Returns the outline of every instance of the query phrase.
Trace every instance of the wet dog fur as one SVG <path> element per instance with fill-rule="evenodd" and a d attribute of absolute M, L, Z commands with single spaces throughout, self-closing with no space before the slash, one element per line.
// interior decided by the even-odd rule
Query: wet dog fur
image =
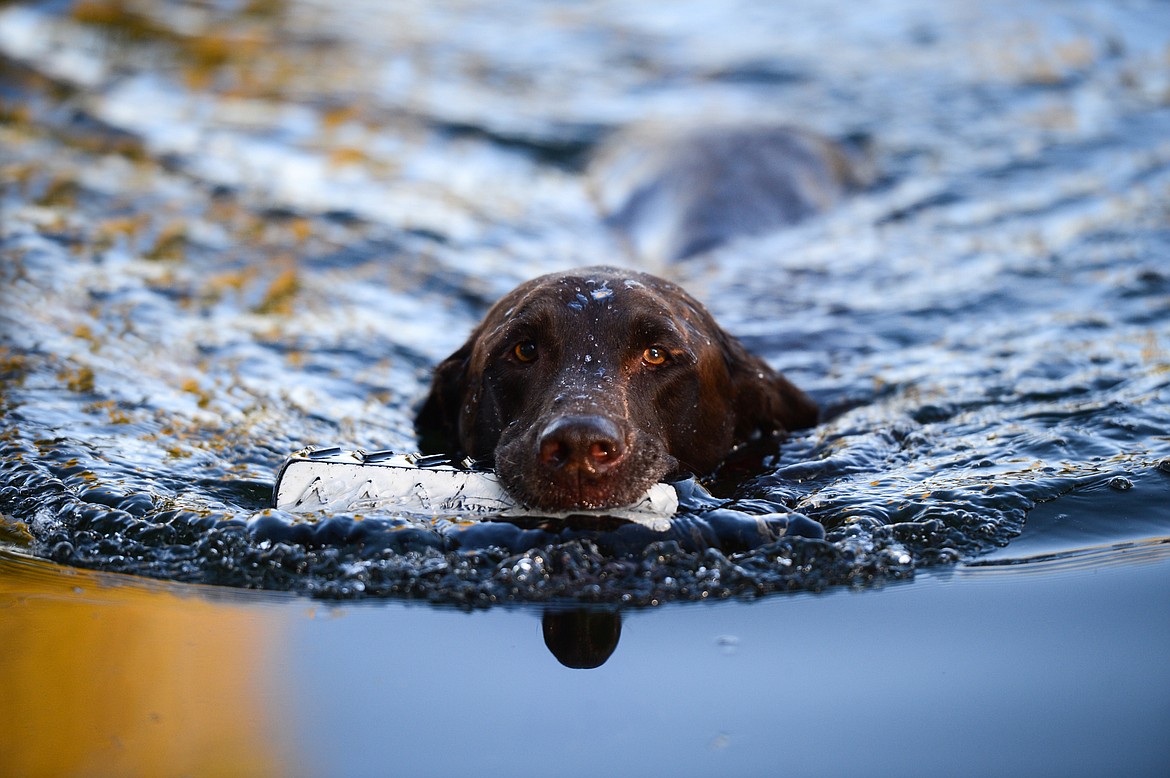
<path fill-rule="evenodd" d="M 420 439 L 453 454 L 467 455 L 494 467 L 508 492 L 529 507 L 559 511 L 614 507 L 632 503 L 656 482 L 676 475 L 710 473 L 736 446 L 756 437 L 809 427 L 817 422 L 817 407 L 809 397 L 724 331 L 699 302 L 677 285 L 648 274 L 608 267 L 594 267 L 542 276 L 522 284 L 497 302 L 458 350 L 436 367 L 430 390 L 415 420 Z"/>

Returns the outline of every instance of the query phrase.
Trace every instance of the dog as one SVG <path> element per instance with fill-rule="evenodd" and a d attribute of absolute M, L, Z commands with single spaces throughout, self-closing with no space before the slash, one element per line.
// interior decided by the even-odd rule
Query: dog
<path fill-rule="evenodd" d="M 858 133 L 838 140 L 798 127 L 762 124 L 683 126 L 648 124 L 625 129 L 605 142 L 589 165 L 590 190 L 608 226 L 620 236 L 632 255 L 651 267 L 690 259 L 739 238 L 762 235 L 796 224 L 831 209 L 853 194 L 869 188 L 877 179 L 871 139 Z"/>
<path fill-rule="evenodd" d="M 812 427 L 817 422 L 818 407 L 808 396 L 723 330 L 697 300 L 675 284 L 649 274 L 610 267 L 593 267 L 546 275 L 524 282 L 496 303 L 462 346 L 435 369 L 430 389 L 416 416 L 418 437 L 456 456 L 468 455 L 494 468 L 508 493 L 529 507 L 558 512 L 616 507 L 634 503 L 654 482 L 687 474 L 704 475 L 714 470 L 735 447 L 756 437 Z"/>

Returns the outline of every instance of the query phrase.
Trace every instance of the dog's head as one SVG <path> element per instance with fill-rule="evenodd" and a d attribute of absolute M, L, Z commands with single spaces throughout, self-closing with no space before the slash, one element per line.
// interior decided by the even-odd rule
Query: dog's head
<path fill-rule="evenodd" d="M 431 390 L 415 421 L 422 439 L 493 464 L 506 489 L 523 504 L 548 510 L 614 507 L 631 503 L 666 475 L 687 472 L 702 474 L 713 470 L 734 446 L 760 431 L 769 433 L 814 425 L 817 411 L 810 399 L 719 327 L 702 305 L 678 286 L 647 274 L 599 267 L 543 276 L 522 284 L 495 304 L 465 344 L 436 368 Z"/>

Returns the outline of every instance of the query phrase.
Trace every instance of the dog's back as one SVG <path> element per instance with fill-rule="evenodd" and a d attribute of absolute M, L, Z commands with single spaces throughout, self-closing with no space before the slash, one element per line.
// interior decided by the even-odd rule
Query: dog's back
<path fill-rule="evenodd" d="M 662 264 L 692 257 L 739 236 L 756 235 L 796 223 L 834 206 L 850 193 L 865 187 L 873 180 L 865 145 L 840 143 L 805 130 L 783 126 L 718 126 L 689 130 L 646 126 L 620 133 L 602 148 L 591 168 L 591 184 L 608 223 L 622 235 L 639 258 Z"/>

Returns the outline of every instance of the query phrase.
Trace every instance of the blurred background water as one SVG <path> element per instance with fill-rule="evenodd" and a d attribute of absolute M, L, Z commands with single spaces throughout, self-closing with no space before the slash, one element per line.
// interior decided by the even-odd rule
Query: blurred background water
<path fill-rule="evenodd" d="M 463 608 L 523 603 L 644 605 L 920 579 L 841 618 L 883 621 L 929 600 L 953 615 L 940 651 L 971 644 L 970 625 L 1006 606 L 940 580 L 1005 571 L 1016 598 L 1051 594 L 1053 619 L 1076 626 L 1092 572 L 1109 570 L 1126 602 L 1111 639 L 1074 649 L 1070 673 L 1136 641 L 1132 672 L 1166 688 L 1153 648 L 1167 646 L 1165 541 L 1170 520 L 1170 7 L 1160 2 L 796 3 L 157 2 L 81 0 L 0 4 L 0 507 L 11 603 L 34 596 L 20 566 L 51 560 L 63 602 L 77 567 L 187 582 L 294 591 L 330 598 L 412 597 Z M 826 525 L 826 542 L 795 539 L 755 547 L 651 545 L 619 554 L 588 538 L 551 536 L 522 551 L 460 524 L 385 515 L 377 525 L 334 516 L 306 543 L 279 542 L 264 528 L 294 519 L 268 511 L 273 475 L 285 455 L 308 444 L 413 450 L 412 415 L 433 364 L 456 348 L 495 297 L 537 273 L 602 262 L 658 272 L 684 284 L 730 329 L 829 409 L 827 423 L 789 439 L 764 470 L 716 486 L 727 507 L 747 513 L 797 511 Z M 648 120 L 670 124 L 755 122 L 796 124 L 831 137 L 869 137 L 877 184 L 822 216 L 771 234 L 741 239 L 678 265 L 635 254 L 602 223 L 590 157 L 615 131 Z M 841 592 L 827 598 L 785 594 L 766 605 L 676 609 L 658 633 L 638 609 L 620 612 L 627 625 L 646 624 L 651 658 L 722 613 L 744 629 L 764 612 L 807 621 L 833 641 L 816 608 L 855 601 Z M 376 641 L 388 623 L 424 622 L 439 642 L 459 633 L 451 614 L 384 605 L 350 611 Z M 1166 703 L 1121 694 L 1115 685 L 1084 696 L 1085 710 L 1120 705 L 1131 735 L 1170 721 Z M 1136 773 L 1169 763 L 1165 747 L 1113 733 Z M 905 651 L 939 625 L 869 635 L 875 645 Z M 495 609 L 471 635 L 544 612 Z M 965 671 L 972 682 L 1021 671 L 1007 662 Z M 1004 638 L 1023 615 L 1002 612 L 986 635 Z M 843 666 L 816 664 L 816 678 L 844 681 Z M 698 672 L 710 658 L 691 657 L 673 669 Z M 1009 750 L 1019 768 L 1043 748 Z M 1031 697 L 1022 684 L 1006 683 L 1006 698 Z M 255 614 L 293 609 L 256 600 Z M 761 765 L 758 742 L 739 766 Z M 610 684 L 615 708 L 633 703 Z M 836 641 L 864 641 L 841 626 Z"/>

